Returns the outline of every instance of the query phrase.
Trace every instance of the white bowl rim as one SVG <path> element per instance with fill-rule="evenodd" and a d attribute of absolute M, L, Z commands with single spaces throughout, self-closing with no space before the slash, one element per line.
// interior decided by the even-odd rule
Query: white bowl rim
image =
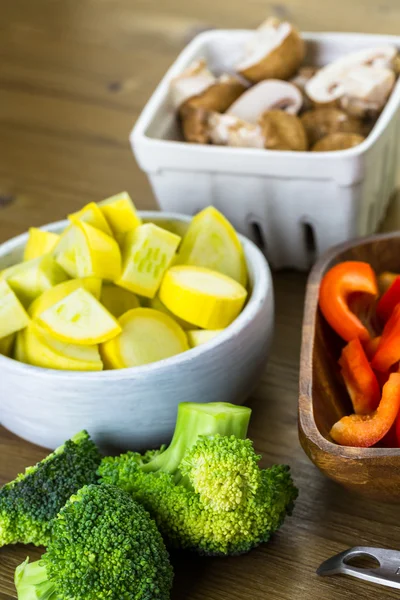
<path fill-rule="evenodd" d="M 192 360 L 224 344 L 240 333 L 253 319 L 267 295 L 272 291 L 272 276 L 267 260 L 257 246 L 245 236 L 238 234 L 244 249 L 246 260 L 253 265 L 255 276 L 250 296 L 244 308 L 237 318 L 220 334 L 204 344 L 168 358 L 145 365 L 114 370 L 92 371 L 72 371 L 49 369 L 26 364 L 0 354 L 0 370 L 6 367 L 27 376 L 61 378 L 67 377 L 76 381 L 82 380 L 86 381 L 95 380 L 119 381 L 147 375 Z M 144 219 L 162 220 L 163 219 L 186 223 L 190 222 L 193 217 L 179 213 L 158 211 L 138 211 L 140 216 Z M 28 231 L 7 241 L 0 245 L 0 257 L 4 256 L 26 243 Z M 57 231 L 68 224 L 67 219 L 40 226 L 40 230 Z"/>

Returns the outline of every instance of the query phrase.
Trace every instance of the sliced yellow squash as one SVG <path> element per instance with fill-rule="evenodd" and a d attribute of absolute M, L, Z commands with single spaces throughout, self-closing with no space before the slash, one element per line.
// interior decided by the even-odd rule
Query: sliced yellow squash
<path fill-rule="evenodd" d="M 29 229 L 29 234 L 27 243 L 25 247 L 23 260 L 28 261 L 46 254 L 52 251 L 57 243 L 60 237 L 58 234 L 33 227 Z"/>
<path fill-rule="evenodd" d="M 27 328 L 19 331 L 16 335 L 14 347 L 14 358 L 20 362 L 24 363 L 28 363 L 25 347 L 25 340 Z"/>
<path fill-rule="evenodd" d="M 133 293 L 116 285 L 109 283 L 105 283 L 102 289 L 101 298 L 101 302 L 106 309 L 116 318 L 118 318 L 126 312 L 134 308 L 138 308 L 140 304 L 138 297 Z"/>
<path fill-rule="evenodd" d="M 209 341 L 219 335 L 224 329 L 212 330 L 204 330 L 198 329 L 196 330 L 190 330 L 186 332 L 188 339 L 190 347 L 193 348 L 203 344 Z"/>
<path fill-rule="evenodd" d="M 40 296 L 28 307 L 28 312 L 32 319 L 38 316 L 47 309 L 63 298 L 68 295 L 73 291 L 79 288 L 83 288 L 92 294 L 95 298 L 99 300 L 101 295 L 102 283 L 101 279 L 94 277 L 87 277 L 85 278 L 68 280 L 47 290 Z"/>
<path fill-rule="evenodd" d="M 174 319 L 180 326 L 184 330 L 193 330 L 195 325 L 187 322 L 173 314 L 161 301 L 159 297 L 156 296 L 148 301 L 148 305 L 149 307 L 164 313 Z"/>
<path fill-rule="evenodd" d="M 93 295 L 83 288 L 78 288 L 40 314 L 36 319 L 37 323 L 56 338 L 64 342 L 82 345 L 94 345 L 103 342 L 116 336 L 121 332 L 121 328 L 117 321 L 101 304 Z"/>
<path fill-rule="evenodd" d="M 0 338 L 3 338 L 24 328 L 28 325 L 30 321 L 29 316 L 14 292 L 5 280 L 0 280 Z"/>
<path fill-rule="evenodd" d="M 210 206 L 199 213 L 193 218 L 183 240 L 177 257 L 176 264 L 192 265 L 212 269 L 233 278 L 245 287 L 247 283 L 247 268 L 243 248 L 235 230 L 226 218 L 214 207 Z"/>
<path fill-rule="evenodd" d="M 19 263 L 4 270 L 1 274 L 1 279 L 6 280 L 18 297 L 24 306 L 27 307 L 40 295 L 48 289 L 68 279 L 68 277 L 64 270 L 58 265 L 50 254 L 45 255 L 25 262 Z"/>
<path fill-rule="evenodd" d="M 100 350 L 104 365 L 110 369 L 126 368 L 143 365 L 161 360 L 185 351 L 189 348 L 185 333 L 175 321 L 164 313 L 148 308 L 137 308 L 127 312 L 118 320 L 123 331 L 117 337 L 101 345 Z"/>
<path fill-rule="evenodd" d="M 113 238 L 102 231 L 90 225 L 71 216 L 73 223 L 62 235 L 60 241 L 54 250 L 56 260 L 71 276 L 80 278 L 92 276 L 104 279 L 113 280 L 119 277 L 121 273 L 121 256 L 118 244 Z"/>
<path fill-rule="evenodd" d="M 96 203 L 92 202 L 85 206 L 79 211 L 68 216 L 68 219 L 72 222 L 78 220 L 88 224 L 95 228 L 100 230 L 107 235 L 112 236 L 113 234 L 111 229 L 102 211 Z"/>
<path fill-rule="evenodd" d="M 0 339 L 0 354 L 4 356 L 10 357 L 11 356 L 16 334 L 11 334 L 7 336 Z"/>
<path fill-rule="evenodd" d="M 85 346 L 68 343 L 64 343 L 56 339 L 45 331 L 31 324 L 24 332 L 23 341 L 23 350 L 25 354 L 25 362 L 40 367 L 61 370 L 86 371 L 99 371 L 103 369 L 103 366 L 97 345 Z"/>
<path fill-rule="evenodd" d="M 173 314 L 204 329 L 221 329 L 227 327 L 239 314 L 246 300 L 247 292 L 243 286 L 233 279 L 215 271 L 201 267 L 189 266 L 174 266 L 167 271 L 161 286 L 159 295 L 161 300 Z"/>
<path fill-rule="evenodd" d="M 151 223 L 140 226 L 126 234 L 122 252 L 123 260 L 121 277 L 115 281 L 116 284 L 142 296 L 153 298 L 156 294 L 165 272 L 168 268 L 180 242 L 181 238 Z"/>
<path fill-rule="evenodd" d="M 133 230 L 142 224 L 141 219 L 137 213 L 135 206 L 127 192 L 123 192 L 99 203 L 99 207 L 106 219 L 116 239 L 122 240 L 126 233 Z"/>

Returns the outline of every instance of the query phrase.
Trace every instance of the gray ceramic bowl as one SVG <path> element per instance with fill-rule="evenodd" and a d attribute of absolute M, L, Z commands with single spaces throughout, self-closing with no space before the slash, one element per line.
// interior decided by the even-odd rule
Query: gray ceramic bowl
<path fill-rule="evenodd" d="M 263 255 L 253 243 L 241 236 L 245 252 L 252 291 L 244 309 L 237 319 L 218 337 L 203 345 L 173 357 L 149 365 L 121 370 L 85 373 L 44 369 L 24 364 L 0 355 L 0 422 L 8 429 L 31 442 L 53 449 L 83 428 L 87 429 L 102 449 L 156 447 L 169 441 L 173 432 L 178 404 L 183 401 L 204 402 L 222 401 L 241 404 L 255 386 L 264 367 L 272 338 L 274 313 L 272 280 L 268 265 Z M 0 245 L 0 270 L 22 260 L 22 253 L 28 237 L 24 234 Z M 152 212 L 144 212 L 140 215 L 146 220 L 160 222 L 166 219 L 181 231 L 191 219 L 183 215 Z M 50 231 L 61 232 L 68 222 L 64 221 L 43 227 Z"/>

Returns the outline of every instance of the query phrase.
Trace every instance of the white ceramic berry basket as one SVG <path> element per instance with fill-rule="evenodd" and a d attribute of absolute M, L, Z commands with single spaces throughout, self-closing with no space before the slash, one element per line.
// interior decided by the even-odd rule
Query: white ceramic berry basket
<path fill-rule="evenodd" d="M 131 144 L 138 163 L 147 174 L 161 209 L 194 214 L 211 203 L 224 213 L 236 228 L 259 245 L 274 268 L 292 267 L 302 270 L 309 268 L 315 259 L 331 246 L 357 236 L 370 234 L 376 230 L 385 213 L 390 197 L 396 187 L 396 173 L 399 167 L 400 123 L 400 79 L 372 132 L 362 144 L 349 150 L 327 153 L 292 152 L 196 145 L 182 142 L 175 114 L 168 101 L 169 82 L 197 58 L 204 57 L 216 74 L 232 71 L 240 56 L 240 49 L 253 32 L 245 30 L 215 30 L 198 35 L 184 50 L 162 80 L 140 116 L 130 136 Z M 400 37 L 394 36 L 341 33 L 306 33 L 307 52 L 306 63 L 321 66 L 350 51 L 390 44 L 400 47 Z"/>
<path fill-rule="evenodd" d="M 273 334 L 274 312 L 273 288 L 270 270 L 264 256 L 252 242 L 241 236 L 249 274 L 250 291 L 248 300 L 241 314 L 220 335 L 203 345 L 167 359 L 143 366 L 119 370 L 96 372 L 57 371 L 24 364 L 0 355 L 0 423 L 16 434 L 34 443 L 53 449 L 82 429 L 87 429 L 103 450 L 155 448 L 170 441 L 174 429 L 178 404 L 182 402 L 231 402 L 240 405 L 256 386 L 265 366 Z M 21 261 L 28 235 L 24 234 L 0 245 L 0 270 Z M 156 223 L 171 222 L 182 234 L 191 218 L 184 215 L 152 212 L 140 212 L 142 218 Z M 62 221 L 43 228 L 59 233 L 67 226 L 68 221 Z"/>

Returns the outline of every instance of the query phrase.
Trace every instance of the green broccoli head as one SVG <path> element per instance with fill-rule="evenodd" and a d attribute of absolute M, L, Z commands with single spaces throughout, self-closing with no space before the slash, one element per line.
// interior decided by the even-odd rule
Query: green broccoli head
<path fill-rule="evenodd" d="M 255 453 L 252 442 L 246 438 L 250 409 L 221 403 L 203 405 L 185 404 L 179 408 L 176 432 L 169 448 L 145 464 L 137 453 L 128 453 L 119 457 L 103 459 L 99 471 L 102 482 L 120 486 L 146 507 L 155 519 L 161 531 L 173 547 L 193 550 L 201 554 L 218 555 L 227 555 L 244 553 L 268 539 L 282 524 L 286 515 L 291 512 L 297 493 L 287 466 L 277 466 L 264 470 L 259 467 L 260 457 Z"/>
<path fill-rule="evenodd" d="M 86 431 L 82 431 L 35 466 L 27 468 L 25 473 L 18 475 L 15 480 L 3 486 L 0 490 L 0 547 L 9 544 L 19 543 L 41 545 L 47 545 L 51 535 L 52 521 L 72 494 L 78 491 L 83 485 L 97 481 L 97 471 L 101 458 L 97 448 Z"/>
<path fill-rule="evenodd" d="M 31 564 L 24 563 L 16 570 L 15 581 L 19 600 L 68 600 L 72 598 L 76 600 L 169 600 L 173 574 L 166 548 L 157 527 L 143 507 L 136 503 L 131 496 L 119 488 L 107 485 L 102 486 L 88 485 L 77 492 L 60 512 L 54 523 L 53 536 L 45 554 L 39 562 Z"/>

